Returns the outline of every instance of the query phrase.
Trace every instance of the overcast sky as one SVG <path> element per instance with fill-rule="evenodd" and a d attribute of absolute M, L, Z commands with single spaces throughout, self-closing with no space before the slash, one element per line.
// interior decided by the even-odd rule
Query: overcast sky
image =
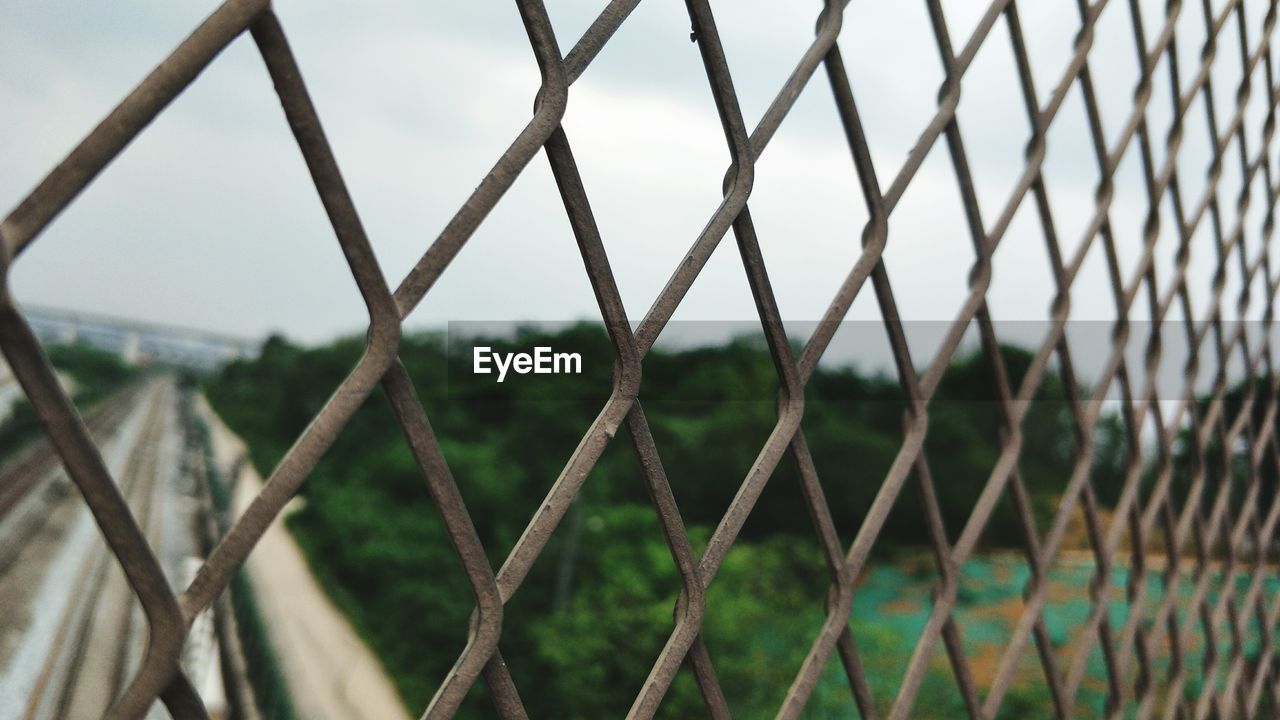
<path fill-rule="evenodd" d="M 363 329 L 364 311 L 255 49 L 247 34 L 228 48 L 34 243 L 13 269 L 14 292 L 21 301 L 257 336 L 276 330 L 310 343 Z M 530 117 L 539 76 L 514 4 L 503 1 L 324 3 L 283 0 L 275 4 L 378 258 L 394 288 Z M 684 6 L 675 0 L 644 0 L 570 93 L 565 124 L 631 318 L 641 317 L 720 201 L 720 180 L 729 159 Z M 0 206 L 12 209 L 60 158 L 213 8 L 215 2 L 0 0 Z M 750 204 L 783 317 L 792 321 L 817 320 L 858 255 L 866 213 L 826 80 L 820 70 L 760 160 Z M 435 327 L 452 320 L 569 320 L 599 316 L 544 156 L 534 160 L 410 319 L 409 327 Z M 847 8 L 841 46 L 883 186 L 887 187 L 934 111 L 942 72 L 923 0 L 856 0 Z M 950 320 L 964 294 L 974 257 L 945 144 L 939 141 L 891 219 L 886 262 L 902 314 L 909 320 Z M 1006 29 L 1000 22 L 964 80 L 959 119 L 987 224 L 998 216 L 1022 167 L 1028 132 Z M 713 3 L 745 116 L 754 125 L 810 42 L 820 4 L 817 0 L 720 0 Z M 1053 128 L 1045 170 L 1063 246 L 1071 251 L 1091 213 L 1097 176 L 1079 91 L 1073 91 Z M 997 320 L 1045 319 L 1054 288 L 1034 206 L 1026 202 L 996 255 L 990 304 Z M 1108 136 L 1114 141 L 1127 114 L 1138 76 L 1127 3 L 1113 1 L 1103 14 L 1091 58 Z M 1036 0 L 1019 4 L 1042 103 L 1067 66 L 1079 24 L 1074 0 Z M 679 320 L 750 320 L 755 313 L 732 238 L 721 245 L 675 317 Z M 1120 169 L 1113 212 L 1122 263 L 1131 268 L 1139 255 L 1146 202 L 1136 141 Z M 1090 256 L 1073 295 L 1074 319 L 1107 319 L 1115 314 L 1101 249 Z M 1204 188 L 1206 126 L 1200 100 L 1188 120 L 1179 168 L 1188 205 Z M 1231 118 L 1240 71 L 1234 24 L 1223 36 L 1214 73 L 1220 124 Z M 569 49 L 604 1 L 550 0 L 547 5 L 563 50 Z M 1185 7 L 1177 29 L 1184 87 L 1198 68 L 1205 27 L 1197 3 Z M 986 2 L 953 0 L 946 4 L 954 46 L 964 46 Z M 1193 251 L 1193 287 L 1206 288 L 1215 266 L 1207 221 Z M 1169 125 L 1169 92 L 1162 62 L 1150 114 L 1158 147 Z M 1177 247 L 1167 204 L 1157 268 L 1164 284 Z M 1246 125 L 1254 152 L 1259 147 L 1265 92 L 1258 86 Z M 1233 149 L 1224 170 L 1222 202 L 1233 208 L 1240 173 Z M 1154 39 L 1164 19 L 1164 0 L 1143 0 L 1147 35 Z M 878 317 L 872 294 L 864 292 L 850 317 Z M 1256 187 L 1248 238 L 1256 244 L 1263 200 Z M 1265 3 L 1248 0 L 1254 43 Z"/>

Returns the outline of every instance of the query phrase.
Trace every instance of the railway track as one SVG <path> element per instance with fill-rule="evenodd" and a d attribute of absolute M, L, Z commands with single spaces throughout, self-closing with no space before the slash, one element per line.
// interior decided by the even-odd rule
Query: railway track
<path fill-rule="evenodd" d="M 106 547 L 86 506 L 59 470 L 42 467 L 36 450 L 32 457 L 15 459 L 14 467 L 28 469 L 21 477 L 27 490 L 0 507 L 0 609 L 0 687 L 0 720 L 98 719 L 122 689 L 141 658 L 146 630 L 140 607 L 117 562 Z M 107 402 L 88 422 L 112 474 L 174 585 L 194 550 L 194 504 L 190 496 L 192 484 L 183 469 L 184 429 L 179 410 L 179 392 L 172 379 L 162 376 Z M 169 716 L 157 706 L 151 717 Z"/>
<path fill-rule="evenodd" d="M 42 439 L 33 443 L 15 456 L 0 466 L 0 518 L 4 518 L 21 499 L 42 481 L 50 479 L 50 474 L 58 469 L 59 460 L 51 445 Z M 91 410 L 85 417 L 85 424 L 96 439 L 110 433 L 119 423 L 124 415 L 137 401 L 141 386 L 132 386 L 120 391 Z"/>
<path fill-rule="evenodd" d="M 25 541 L 36 535 L 58 505 L 66 503 L 75 492 L 73 484 L 63 471 L 59 460 L 48 440 L 40 438 L 0 467 L 0 578 L 24 547 Z M 129 410 L 138 403 L 142 386 L 132 386 L 121 391 L 94 408 L 84 419 L 92 436 L 101 443 L 110 442 Z"/>

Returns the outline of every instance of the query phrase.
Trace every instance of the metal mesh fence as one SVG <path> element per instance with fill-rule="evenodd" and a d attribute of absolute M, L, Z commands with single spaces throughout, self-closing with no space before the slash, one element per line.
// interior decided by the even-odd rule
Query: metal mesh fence
<path fill-rule="evenodd" d="M 1079 29 L 1070 61 L 1046 95 L 1035 87 L 1016 1 L 990 2 L 967 41 L 956 48 L 940 0 L 925 0 L 945 78 L 934 115 L 896 175 L 884 177 L 872 158 L 839 46 L 847 2 L 827 0 L 818 16 L 816 36 L 754 129 L 744 122 L 709 0 L 687 0 L 687 10 L 731 158 L 720 203 L 644 317 L 627 317 L 562 120 L 578 79 L 640 1 L 613 0 L 565 53 L 540 0 L 515 0 L 543 79 L 533 117 L 394 291 L 377 264 L 280 24 L 266 0 L 227 0 L 126 97 L 0 224 L 6 270 L 49 224 L 232 40 L 249 31 L 260 52 L 369 315 L 366 351 L 181 594 L 172 593 L 148 544 L 18 307 L 6 291 L 0 301 L 0 346 L 144 608 L 149 631 L 145 657 L 109 717 L 140 718 L 158 697 L 176 717 L 202 716 L 201 703 L 178 663 L 192 621 L 224 592 L 264 532 L 369 394 L 381 387 L 388 397 L 475 594 L 475 613 L 465 647 L 424 713 L 427 718 L 451 718 L 473 685 L 483 681 L 501 717 L 525 717 L 520 695 L 498 650 L 505 605 L 516 593 L 606 447 L 625 424 L 682 583 L 673 628 L 646 681 L 637 691 L 629 716 L 653 717 L 682 664 L 691 666 L 710 717 L 729 717 L 714 663 L 700 637 L 706 593 L 774 469 L 786 456 L 795 462 L 830 574 L 827 617 L 776 716 L 799 718 L 826 665 L 839 662 L 862 718 L 880 716 L 849 623 L 856 582 L 894 502 L 908 482 L 918 483 L 926 512 L 923 525 L 938 559 L 939 583 L 932 609 L 887 717 L 909 718 L 931 658 L 943 646 L 970 717 L 991 718 L 1000 712 L 1023 654 L 1034 644 L 1056 718 L 1082 716 L 1077 701 L 1091 652 L 1105 656 L 1108 717 L 1271 717 L 1280 706 L 1273 656 L 1280 601 L 1265 590 L 1277 573 L 1275 533 L 1280 507 L 1262 471 L 1280 462 L 1271 328 L 1276 282 L 1268 253 L 1280 180 L 1273 176 L 1276 87 L 1271 48 L 1277 3 L 1256 23 L 1242 0 L 1168 1 L 1163 17 L 1149 17 L 1135 0 L 1127 8 L 1140 77 L 1118 135 L 1106 137 L 1090 59 L 1098 18 L 1115 0 L 1078 1 Z M 497 573 L 491 566 L 397 349 L 403 321 L 422 301 L 526 166 L 544 151 L 550 165 L 616 355 L 612 392 Z M 700 557 L 691 546 L 641 405 L 643 361 L 714 250 L 732 230 L 781 385 L 777 422 Z M 862 251 L 802 351 L 792 352 L 748 210 L 756 164 L 803 89 L 821 72 L 831 89 L 870 219 L 861 230 Z M 806 385 L 856 297 L 874 292 L 907 403 L 903 444 L 851 546 L 840 541 L 801 428 Z M 891 241 L 894 211 L 932 149 L 943 144 L 953 167 L 975 256 L 968 293 L 922 372 L 911 356 L 882 254 Z M 975 329 L 995 379 L 1003 429 L 999 460 L 954 543 L 943 529 L 925 446 L 931 399 L 965 334 Z M 1011 498 L 1021 522 L 1030 570 L 1022 608 L 989 687 L 977 687 L 956 620 L 958 576 L 1001 497 Z M 994 218 L 981 217 L 957 112 L 969 67 L 984 44 L 1009 42 L 1031 133 L 1018 181 Z M 1037 215 L 1056 286 L 1049 332 L 1016 386 L 1005 371 L 986 295 L 993 278 L 992 259 L 1017 212 L 1026 206 Z M 1056 371 L 1063 378 L 1073 423 L 1075 463 L 1049 527 L 1039 528 L 1020 472 L 1021 422 L 1044 377 Z M 1042 174 L 1049 131 L 1073 91 L 1083 97 L 1099 180 L 1083 237 L 1073 246 L 1061 241 Z M 1049 573 L 1073 516 L 1082 511 L 1096 565 L 1089 614 L 1073 630 L 1082 641 L 1067 662 L 1053 650 L 1045 622 Z M 1103 373 L 1089 388 L 1077 381 L 1066 327 L 1075 280 L 1089 253 L 1105 256 L 1116 313 Z M 1090 471 L 1106 394 L 1118 395 L 1131 452 L 1112 514 L 1102 513 Z M 1111 220 L 1117 167 L 1136 144 L 1147 211 L 1136 269 L 1122 270 Z M 1177 394 L 1159 397 L 1154 379 L 1166 362 L 1162 326 L 1184 327 L 1187 357 Z M 1207 30 L 1198 67 L 1182 67 L 1177 49 L 1179 18 L 1200 12 Z M 1211 161 L 1199 197 L 1183 194 L 1178 160 L 1186 145 L 1207 147 Z M 1242 502 L 1232 502 L 1230 483 L 1211 483 L 1207 466 L 1246 458 Z M 1170 88 L 1172 126 L 1162 139 L 1147 122 L 1156 85 Z M 1190 498 L 1179 502 L 1171 491 L 1175 451 L 1190 451 L 1193 463 Z M 1240 63 L 1239 87 L 1214 88 L 1214 66 Z M 1192 592 L 1156 595 L 1144 578 L 1154 567 L 1168 588 L 1188 582 Z M 1245 368 L 1242 396 L 1228 403 L 1230 364 Z M 1208 137 L 1184 137 L 1184 123 L 1203 108 Z M 1235 201 L 1219 198 L 1228 166 L 1241 172 Z M 1156 252 L 1177 252 L 1172 275 L 1157 282 Z M 1193 635 L 1210 648 L 1199 668 L 1184 660 Z M 1190 287 L 1189 267 L 1214 267 L 1211 287 Z M 1191 239 L 1205 225 L 1214 242 L 1213 254 L 1194 253 Z M 1229 116 L 1220 116 L 1215 92 L 1236 94 Z M 1231 321 L 1232 313 L 1261 319 L 1258 333 Z M 1131 581 L 1121 588 L 1110 570 L 1129 562 Z M 1189 293 L 1208 293 L 1207 312 L 1195 314 Z M 1229 297 L 1226 276 L 1239 272 L 1240 295 Z M 1146 349 L 1138 363 L 1125 354 L 1134 343 Z M 1187 692 L 1193 676 L 1206 679 L 1197 695 Z M 1258 129 L 1246 122 L 1249 111 L 1266 117 Z M 1196 391 L 1196 378 L 1212 379 L 1207 395 Z M 1119 601 L 1130 609 L 1118 618 L 1107 610 Z"/>

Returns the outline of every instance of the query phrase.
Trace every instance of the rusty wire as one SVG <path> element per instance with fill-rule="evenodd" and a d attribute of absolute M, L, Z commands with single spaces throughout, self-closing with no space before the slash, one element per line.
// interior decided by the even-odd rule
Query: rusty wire
<path fill-rule="evenodd" d="M 862 718 L 879 716 L 849 624 L 855 583 L 895 501 L 909 480 L 920 488 L 940 577 L 933 607 L 887 717 L 909 718 L 931 658 L 942 644 L 970 717 L 995 718 L 1029 644 L 1035 645 L 1056 718 L 1080 716 L 1077 698 L 1091 653 L 1101 652 L 1107 669 L 1107 717 L 1257 717 L 1265 703 L 1280 708 L 1273 656 L 1280 599 L 1265 597 L 1280 503 L 1260 508 L 1262 462 L 1280 463 L 1271 325 L 1277 283 L 1268 253 L 1280 183 L 1271 164 L 1278 100 L 1271 49 L 1278 4 L 1270 0 L 1261 27 L 1250 27 L 1243 0 L 1170 1 L 1152 34 L 1137 0 L 1127 3 L 1140 74 L 1131 106 L 1114 139 L 1105 135 L 1089 57 L 1099 16 L 1118 0 L 1077 1 L 1080 23 L 1072 57 L 1042 103 L 1034 83 L 1016 0 L 992 1 L 963 46 L 956 48 L 940 0 L 925 0 L 944 76 L 935 113 L 896 175 L 886 180 L 875 167 L 838 43 L 848 0 L 825 0 L 812 42 L 755 128 L 746 126 L 708 0 L 687 0 L 687 9 L 731 157 L 721 202 L 644 317 L 634 326 L 624 308 L 562 120 L 574 84 L 640 1 L 612 0 L 568 52 L 563 54 L 541 0 L 516 0 L 542 79 L 534 116 L 394 291 L 381 273 L 282 29 L 267 0 L 227 0 L 142 82 L 0 223 L 6 273 L 29 243 L 233 40 L 248 30 L 259 50 L 370 317 L 365 353 L 269 477 L 264 489 L 211 553 L 190 587 L 176 596 L 7 288 L 0 299 L 0 346 L 144 607 L 149 630 L 146 656 L 108 717 L 140 718 L 158 697 L 179 717 L 201 715 L 199 699 L 179 668 L 179 653 L 193 619 L 217 599 L 260 538 L 369 394 L 380 386 L 386 393 L 475 594 L 475 615 L 465 646 L 423 716 L 449 718 L 481 677 L 502 718 L 525 718 L 519 693 L 498 651 L 504 611 L 618 429 L 625 423 L 682 584 L 673 629 L 642 687 L 617 689 L 636 695 L 628 717 L 652 718 L 682 664 L 689 662 L 711 718 L 730 716 L 701 632 L 707 590 L 778 463 L 791 454 L 831 577 L 826 619 L 776 716 L 796 719 L 836 651 Z M 501 567 L 494 573 L 410 378 L 396 357 L 402 322 L 424 299 L 487 215 L 539 151 L 545 151 L 616 355 L 612 392 Z M 733 231 L 781 387 L 777 422 L 700 557 L 692 547 L 641 405 L 643 361 L 715 248 Z M 862 251 L 798 357 L 789 344 L 748 208 L 757 161 L 820 66 L 827 77 L 870 218 L 861 230 Z M 903 443 L 851 545 L 842 546 L 802 431 L 805 386 L 867 280 L 879 306 L 907 404 Z M 895 209 L 939 139 L 946 146 L 976 256 L 966 297 L 922 372 L 911 356 L 884 259 Z M 1000 458 L 954 543 L 944 530 L 924 445 L 931 401 L 965 334 L 975 327 L 995 379 L 1002 432 Z M 1008 33 L 1031 133 L 1022 172 L 994 220 L 982 218 L 957 114 L 967 70 L 1001 23 Z M 998 501 L 1007 494 L 1019 515 L 1031 572 L 1021 613 L 989 687 L 977 688 L 956 619 L 958 569 L 972 554 Z M 993 277 L 992 259 L 1023 205 L 1035 208 L 1056 286 L 1049 332 L 1017 387 L 1004 369 L 986 294 Z M 1076 460 L 1050 527 L 1039 530 L 1019 468 L 1022 420 L 1043 379 L 1060 372 L 1073 422 Z M 1099 177 L 1092 214 L 1073 254 L 1064 255 L 1042 173 L 1050 130 L 1070 93 L 1082 95 Z M 1084 516 L 1097 568 L 1090 615 L 1075 632 L 1081 640 L 1065 667 L 1052 649 L 1045 623 L 1047 576 L 1075 514 Z M 1105 370 L 1087 387 L 1078 381 L 1066 330 L 1075 278 L 1090 252 L 1105 254 L 1117 319 Z M 1147 211 L 1138 266 L 1128 276 L 1120 266 L 1110 217 L 1117 167 L 1134 145 L 1141 156 Z M 1091 481 L 1095 436 L 1107 393 L 1118 393 L 1131 450 L 1122 491 L 1108 524 Z M 1200 511 L 1210 453 L 1245 442 L 1251 471 L 1240 517 L 1232 517 L 1226 482 Z M 1156 396 L 1166 322 L 1185 325 L 1189 358 L 1174 410 Z M 1218 118 L 1212 77 L 1220 36 L 1236 32 L 1242 73 L 1232 117 Z M 1196 465 L 1189 499 L 1178 508 L 1170 492 L 1173 447 L 1183 427 L 1190 428 Z M 1201 196 L 1184 197 L 1177 160 L 1185 142 L 1205 143 L 1213 155 Z M 1178 66 L 1176 23 L 1187 12 L 1202 12 L 1207 37 L 1193 75 Z M 1234 262 L 1244 277 L 1235 312 L 1261 307 L 1263 337 L 1250 339 L 1242 323 L 1227 323 L 1226 273 Z M 1150 616 L 1146 562 L 1158 532 L 1167 559 L 1161 575 L 1169 588 L 1189 579 L 1193 593 L 1166 592 Z M 1155 256 L 1166 202 L 1176 223 L 1177 261 L 1163 291 L 1156 281 Z M 1204 675 L 1222 679 L 1189 698 L 1186 652 L 1197 630 L 1209 646 Z M 1187 269 L 1212 262 L 1215 272 L 1207 313 L 1193 315 Z M 1169 84 L 1173 125 L 1161 141 L 1146 120 L 1156 82 Z M 1250 377 L 1238 415 L 1227 416 L 1228 362 L 1237 353 Z M 1124 600 L 1132 610 L 1121 626 L 1112 625 L 1113 568 L 1126 557 L 1131 564 Z M 1218 198 L 1225 157 L 1235 151 L 1243 180 L 1233 208 Z M 1262 244 L 1251 257 L 1244 223 L 1254 202 L 1263 207 Z M 1183 124 L 1198 100 L 1204 104 L 1209 137 L 1184 139 Z M 1215 256 L 1193 256 L 1192 239 L 1208 217 Z M 1266 111 L 1260 138 L 1245 132 L 1249 103 Z M 1252 621 L 1262 635 L 1256 664 L 1242 650 Z M 1124 351 L 1134 341 L 1145 343 L 1144 367 L 1136 368 Z M 1215 381 L 1206 401 L 1192 380 L 1208 368 Z M 1144 487 L 1145 457 L 1156 457 L 1154 483 Z M 1189 547 L 1197 554 L 1194 568 L 1181 561 Z"/>

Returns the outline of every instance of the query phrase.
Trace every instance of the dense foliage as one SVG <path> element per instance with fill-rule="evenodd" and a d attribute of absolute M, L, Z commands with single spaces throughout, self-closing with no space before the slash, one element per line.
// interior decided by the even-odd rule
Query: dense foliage
<path fill-rule="evenodd" d="M 597 718 L 624 714 L 669 634 L 680 582 L 624 428 L 611 443 L 506 612 L 501 650 L 534 718 Z M 301 490 L 306 503 L 289 521 L 323 582 L 385 662 L 410 707 L 423 707 L 464 644 L 474 599 L 384 395 L 376 392 L 346 428 Z M 541 345 L 583 354 L 583 375 L 509 376 L 504 383 L 470 373 L 470 342 L 453 348 L 439 335 L 408 336 L 400 351 L 495 569 L 500 565 L 609 395 L 613 356 L 602 331 L 578 325 L 553 334 L 526 330 L 484 343 L 504 353 Z M 822 621 L 828 576 L 790 456 L 779 465 L 711 587 L 704 636 L 735 717 L 772 717 Z M 760 342 L 744 339 L 719 347 L 653 352 L 645 359 L 641 401 L 696 552 L 700 552 L 777 421 L 777 372 Z M 848 368 L 819 368 L 808 383 L 803 429 L 843 544 L 852 541 L 903 443 L 905 400 L 897 380 Z M 355 338 L 308 350 L 277 337 L 267 341 L 258 359 L 233 363 L 207 385 L 208 396 L 226 421 L 249 442 L 254 464 L 268 474 L 358 359 L 364 343 Z M 926 449 L 943 523 L 954 542 L 1000 456 L 999 405 L 989 363 L 980 352 L 960 357 L 945 374 L 931 405 Z M 1025 416 L 1020 469 L 1042 528 L 1074 465 L 1073 434 L 1061 381 L 1050 371 Z M 883 529 L 876 553 L 915 552 L 929 543 L 919 483 L 912 474 Z M 851 705 L 833 659 L 806 717 L 848 717 Z M 982 537 L 985 548 L 1020 546 L 1024 532 L 1006 492 Z M 1115 423 L 1107 422 L 1098 443 L 1096 466 L 1106 488 L 1123 467 L 1124 442 Z M 701 717 L 699 694 L 687 666 L 664 702 L 660 717 Z M 1027 352 L 1005 348 L 1005 371 L 1016 388 L 1031 361 Z M 461 716 L 489 717 L 491 707 L 479 682 Z"/>

